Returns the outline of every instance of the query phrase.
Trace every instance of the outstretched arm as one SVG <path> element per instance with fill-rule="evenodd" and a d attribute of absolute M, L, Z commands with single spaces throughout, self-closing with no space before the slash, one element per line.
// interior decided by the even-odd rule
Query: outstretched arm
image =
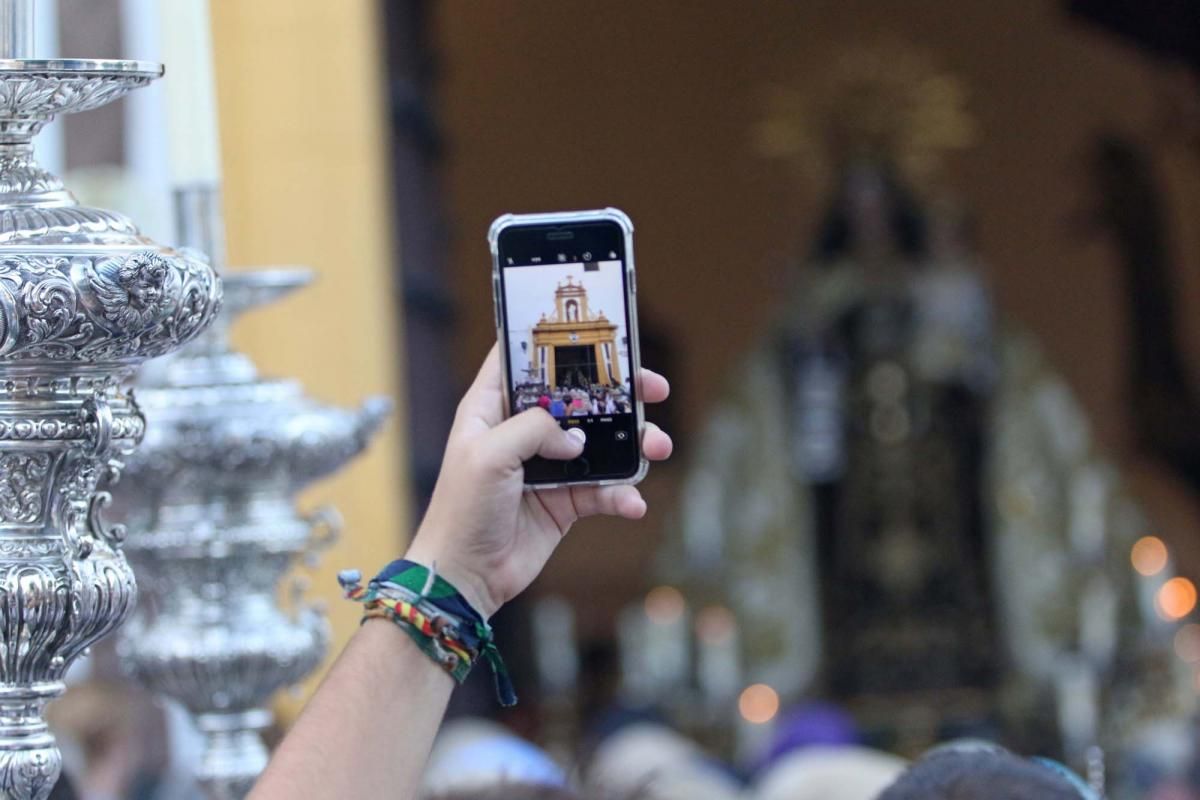
<path fill-rule="evenodd" d="M 604 513 L 637 520 L 646 512 L 645 502 L 635 486 L 579 487 L 523 492 L 523 462 L 534 455 L 557 459 L 575 458 L 583 449 L 582 439 L 565 432 L 547 412 L 537 407 L 504 420 L 498 350 L 494 347 L 458 408 L 430 508 L 405 558 L 435 568 L 486 618 L 532 583 L 572 524 L 581 517 Z M 455 682 L 391 622 L 376 619 L 367 621 L 353 638 L 279 748 L 251 795 L 251 800 L 280 800 L 301 797 L 316 800 L 379 796 L 410 798 L 415 795 L 426 759 Z M 672 450 L 669 436 L 648 423 L 642 449 L 650 460 L 665 460 Z M 644 402 L 665 400 L 669 390 L 665 378 L 643 369 L 639 381 Z"/>

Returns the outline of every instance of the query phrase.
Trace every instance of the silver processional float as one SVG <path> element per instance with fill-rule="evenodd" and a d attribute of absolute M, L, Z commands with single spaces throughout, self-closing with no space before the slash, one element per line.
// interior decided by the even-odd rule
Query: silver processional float
<path fill-rule="evenodd" d="M 279 603 L 285 579 L 300 559 L 312 560 L 335 539 L 341 522 L 332 508 L 302 513 L 295 496 L 308 485 L 341 469 L 364 449 L 390 411 L 390 401 L 373 397 L 355 411 L 325 406 L 308 397 L 297 380 L 262 378 L 250 358 L 232 348 L 228 332 L 236 316 L 274 301 L 310 283 L 310 270 L 290 268 L 224 272 L 225 299 L 223 314 L 208 332 L 175 354 L 141 370 L 136 379 L 137 397 L 149 421 L 142 446 L 130 459 L 113 510 L 131 531 L 125 549 L 144 592 L 136 612 L 120 632 L 118 648 L 122 663 L 143 685 L 184 705 L 204 737 L 204 749 L 195 777 L 206 795 L 214 800 L 244 798 L 268 761 L 260 731 L 274 724 L 269 704 L 277 692 L 300 681 L 317 667 L 327 651 L 329 627 L 319 606 L 304 606 L 296 590 L 288 612 Z M 219 271 L 225 271 L 225 249 L 207 3 L 202 0 L 164 2 L 164 45 L 173 77 L 167 84 L 177 234 L 186 252 L 205 252 Z M 208 162 L 182 170 L 177 162 L 196 158 Z"/>
<path fill-rule="evenodd" d="M 142 438 L 146 428 L 142 411 L 121 383 L 146 359 L 173 351 L 202 332 L 215 317 L 221 300 L 221 282 L 202 255 L 161 246 L 142 235 L 131 220 L 117 212 L 80 205 L 60 181 L 34 161 L 31 139 L 55 116 L 99 107 L 163 75 L 159 64 L 120 60 L 32 60 L 33 1 L 5 0 L 0 3 L 0 796 L 17 800 L 44 800 L 59 776 L 62 758 L 43 718 L 46 704 L 64 691 L 63 673 L 91 644 L 119 626 L 134 606 L 137 585 L 120 549 L 124 529 L 105 522 L 103 511 L 110 498 L 104 487 L 118 477 L 121 458 Z"/>

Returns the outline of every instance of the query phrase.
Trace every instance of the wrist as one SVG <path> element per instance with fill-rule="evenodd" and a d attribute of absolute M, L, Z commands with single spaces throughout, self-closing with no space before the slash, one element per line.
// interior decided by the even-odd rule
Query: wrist
<path fill-rule="evenodd" d="M 353 569 L 340 572 L 337 576 L 346 598 L 364 605 L 364 620 L 383 619 L 396 625 L 424 654 L 461 684 L 478 661 L 485 660 L 492 670 L 498 702 L 507 707 L 518 702 L 510 678 L 484 615 L 495 610 L 486 586 L 476 579 L 476 573 L 459 568 L 457 560 L 449 559 L 443 576 L 439 556 L 447 551 L 432 546 L 431 540 L 418 535 L 406 557 L 389 563 L 372 579 L 364 585 L 362 572 Z"/>
<path fill-rule="evenodd" d="M 419 670 L 431 682 L 441 683 L 443 679 L 454 685 L 454 679 L 447 671 L 421 651 L 417 644 L 395 623 L 383 618 L 364 618 L 357 632 L 357 636 L 367 642 L 374 651 L 386 653 L 389 658 L 403 659 L 404 674 L 409 675 L 419 665 L 428 668 Z M 440 678 L 432 677 L 436 675 L 444 676 Z"/>
<path fill-rule="evenodd" d="M 439 546 L 434 537 L 418 531 L 405 554 L 404 558 L 436 571 L 437 575 L 451 584 L 486 621 L 490 619 L 502 604 L 492 596 L 485 580 L 475 571 L 464 566 L 454 556 L 449 548 Z"/>

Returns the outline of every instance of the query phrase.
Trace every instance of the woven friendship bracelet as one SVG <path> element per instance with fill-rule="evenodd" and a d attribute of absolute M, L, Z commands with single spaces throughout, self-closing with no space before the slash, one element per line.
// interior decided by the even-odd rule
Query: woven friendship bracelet
<path fill-rule="evenodd" d="M 504 706 L 514 706 L 517 700 L 509 675 L 494 641 L 491 628 L 453 585 L 436 575 L 436 571 L 417 563 L 401 559 L 391 563 L 363 588 L 361 571 L 349 570 L 339 573 L 338 578 L 347 598 L 364 605 L 364 619 L 387 618 L 403 630 L 417 646 L 461 684 L 481 655 L 487 660 L 492 672 L 498 700 Z"/>

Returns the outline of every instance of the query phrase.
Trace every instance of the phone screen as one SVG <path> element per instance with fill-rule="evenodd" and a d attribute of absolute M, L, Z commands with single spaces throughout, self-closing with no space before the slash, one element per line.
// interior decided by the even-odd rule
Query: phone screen
<path fill-rule="evenodd" d="M 624 231 L 616 222 L 596 221 L 575 224 L 509 226 L 499 236 L 500 284 L 498 294 L 509 380 L 509 397 L 513 414 L 541 406 L 565 428 L 578 426 L 588 435 L 582 457 L 566 463 L 535 458 L 525 464 L 527 484 L 631 478 L 638 471 L 640 460 L 633 347 L 631 342 Z"/>

